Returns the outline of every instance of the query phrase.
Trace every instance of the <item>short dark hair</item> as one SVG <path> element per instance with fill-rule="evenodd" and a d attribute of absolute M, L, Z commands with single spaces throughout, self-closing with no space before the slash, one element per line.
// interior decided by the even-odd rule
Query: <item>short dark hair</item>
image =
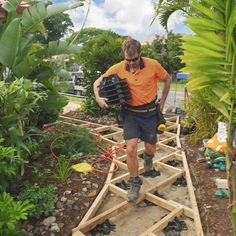
<path fill-rule="evenodd" d="M 134 55 L 136 52 L 140 53 L 141 51 L 141 46 L 140 42 L 130 37 L 128 37 L 122 44 L 122 48 L 123 52 L 125 52 L 130 56 Z"/>

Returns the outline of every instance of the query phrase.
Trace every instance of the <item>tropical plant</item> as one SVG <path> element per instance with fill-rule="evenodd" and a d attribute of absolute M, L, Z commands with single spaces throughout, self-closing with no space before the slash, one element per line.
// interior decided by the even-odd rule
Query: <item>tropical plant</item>
<path fill-rule="evenodd" d="M 55 191 L 55 186 L 51 185 L 49 185 L 46 187 L 41 187 L 37 184 L 33 184 L 35 185 L 28 185 L 18 196 L 18 200 L 22 201 L 27 200 L 35 206 L 36 207 L 32 208 L 29 212 L 30 217 L 40 218 L 42 216 L 47 216 L 54 212 L 55 206 L 54 207 Z"/>
<path fill-rule="evenodd" d="M 72 172 L 71 163 L 69 159 L 62 155 L 60 155 L 58 161 L 57 159 L 56 167 L 57 177 L 61 182 L 65 182 L 68 178 L 69 176 Z"/>
<path fill-rule="evenodd" d="M 46 4 L 42 2 L 31 3 L 32 5 L 28 9 L 24 10 L 22 15 L 16 14 L 16 9 L 21 1 L 19 0 L 10 0 L 6 2 L 2 6 L 8 13 L 8 17 L 0 29 L 0 49 L 1 53 L 0 58 L 1 77 L 10 82 L 23 77 L 43 84 L 41 90 L 47 91 L 48 97 L 40 106 L 49 105 L 53 107 L 59 99 L 63 99 L 58 93 L 53 83 L 55 77 L 65 73 L 65 71 L 49 60 L 53 55 L 76 53 L 80 50 L 78 46 L 62 41 L 52 41 L 47 44 L 34 43 L 36 34 L 34 33 L 38 31 L 45 35 L 45 28 L 42 22 L 48 18 L 52 17 L 65 11 L 83 5 L 82 1 L 79 1 L 72 4 L 65 3 L 61 4 L 53 4 L 46 6 Z M 67 103 L 64 97 L 64 100 L 60 105 L 60 109 Z M 44 108 L 42 112 L 44 112 L 48 109 Z"/>
<path fill-rule="evenodd" d="M 230 194 L 230 207 L 232 211 L 232 222 L 234 234 L 236 236 L 236 166 L 233 154 L 233 139 L 236 129 L 236 42 L 236 2 L 232 0 L 203 0 L 202 3 L 196 0 L 192 2 L 191 7 L 197 12 L 196 16 L 187 17 L 186 23 L 195 34 L 193 35 L 185 36 L 184 40 L 186 41 L 183 47 L 185 50 L 183 59 L 186 64 L 185 70 L 191 73 L 191 77 L 188 86 L 192 94 L 199 91 L 206 91 L 205 98 L 210 105 L 220 112 L 222 119 L 227 123 L 227 150 L 226 157 L 228 182 Z"/>
<path fill-rule="evenodd" d="M 168 30 L 168 21 L 171 15 L 176 12 L 179 11 L 181 11 L 184 16 L 193 14 L 191 7 L 191 0 L 157 0 L 155 3 L 155 15 L 151 23 L 152 24 L 156 18 L 157 17 L 158 17 L 162 26 L 167 30 Z"/>
<path fill-rule="evenodd" d="M 9 193 L 3 192 L 0 196 L 0 235 L 3 236 L 9 236 L 16 235 L 17 229 L 17 225 L 18 221 L 22 220 L 26 220 L 28 217 L 28 211 L 33 209 L 34 205 L 29 203 L 29 200 L 21 201 L 16 201 L 11 197 Z"/>
<path fill-rule="evenodd" d="M 47 19 L 63 12 L 83 5 L 82 1 L 78 1 L 74 3 L 52 4 L 49 5 L 41 1 L 31 2 L 29 8 L 24 10 L 22 14 L 18 13 L 17 9 L 22 0 L 9 0 L 4 2 L 1 6 L 7 13 L 7 17 L 5 21 L 1 22 L 0 31 L 0 80 L 4 80 L 5 83 L 1 83 L 0 88 L 4 90 L 5 94 L 0 93 L 0 109 L 1 115 L 0 130 L 6 141 L 17 147 L 18 152 L 21 148 L 28 150 L 22 141 L 25 131 L 26 125 L 36 125 L 54 121 L 58 118 L 59 111 L 67 104 L 67 99 L 58 94 L 57 90 L 53 83 L 56 77 L 67 73 L 49 59 L 54 55 L 75 53 L 79 51 L 79 47 L 64 41 L 52 41 L 47 44 L 35 43 L 36 32 L 40 32 L 46 36 L 46 31 L 43 22 Z"/>
<path fill-rule="evenodd" d="M 16 176 L 16 175 L 20 173 L 21 167 L 24 163 L 24 160 L 19 156 L 15 154 L 15 149 L 11 147 L 5 147 L 1 145 L 1 144 L 3 141 L 4 140 L 0 139 L 0 193 L 4 191 L 6 191 L 10 184 L 14 179 Z"/>

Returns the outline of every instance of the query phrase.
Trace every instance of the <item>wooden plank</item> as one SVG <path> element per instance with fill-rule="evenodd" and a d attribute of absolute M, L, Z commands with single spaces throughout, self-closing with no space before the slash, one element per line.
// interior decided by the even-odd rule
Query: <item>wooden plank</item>
<path fill-rule="evenodd" d="M 104 126 L 102 125 L 97 123 L 89 122 L 82 120 L 80 120 L 75 118 L 67 117 L 62 115 L 58 117 L 66 120 L 68 120 L 77 122 L 81 122 L 81 124 L 88 123 L 86 124 L 90 124 L 96 126 Z"/>
<path fill-rule="evenodd" d="M 204 236 L 202 227 L 199 213 L 196 200 L 194 193 L 194 191 L 192 187 L 192 182 L 190 174 L 188 167 L 187 161 L 184 151 L 183 154 L 183 164 L 185 172 L 187 183 L 188 190 L 190 198 L 190 200 L 192 204 L 192 208 L 194 212 L 194 221 L 197 235 L 200 236 Z"/>
<path fill-rule="evenodd" d="M 123 131 L 118 131 L 105 135 L 101 135 L 104 137 L 109 139 L 110 138 L 114 137 L 118 135 L 122 135 Z"/>
<path fill-rule="evenodd" d="M 194 220 L 194 213 L 192 209 L 179 203 L 172 200 L 169 200 L 169 204 L 171 204 L 175 206 L 177 207 L 175 208 L 183 208 L 184 212 L 183 211 L 184 215 L 185 215 L 190 218 Z"/>
<path fill-rule="evenodd" d="M 186 216 L 191 218 L 194 219 L 194 217 L 193 210 L 190 208 L 178 203 L 171 200 L 167 200 L 154 195 L 155 194 L 147 193 L 145 195 L 145 199 L 146 199 L 159 206 L 170 211 L 172 211 L 177 208 L 183 208 L 183 212 Z"/>
<path fill-rule="evenodd" d="M 177 148 L 166 145 L 162 143 L 157 143 L 156 147 L 157 147 L 166 151 L 176 152 Z"/>
<path fill-rule="evenodd" d="M 155 194 L 147 193 L 145 195 L 145 199 L 146 199 L 151 202 L 161 207 L 170 211 L 172 211 L 177 208 L 176 207 L 174 204 L 169 203 L 169 201 L 154 195 Z"/>
<path fill-rule="evenodd" d="M 159 190 L 163 189 L 167 187 L 171 184 L 176 181 L 176 179 L 183 176 L 183 172 L 182 171 L 178 173 L 177 173 L 162 181 L 158 183 L 154 186 L 149 189 L 149 192 L 153 193 L 154 192 L 158 190 Z"/>
<path fill-rule="evenodd" d="M 113 184 L 109 184 L 109 190 L 113 193 L 125 199 L 126 201 L 127 199 L 127 191 L 124 191 L 126 190 L 120 188 Z"/>
<path fill-rule="evenodd" d="M 91 206 L 81 221 L 79 225 L 79 226 L 83 224 L 95 215 L 102 202 L 105 198 L 109 190 L 109 187 L 106 183 L 100 192 Z"/>
<path fill-rule="evenodd" d="M 167 121 L 176 121 L 176 120 L 178 116 L 177 115 L 175 116 L 170 117 L 164 119 Z"/>
<path fill-rule="evenodd" d="M 178 125 L 175 124 L 167 127 L 166 128 L 167 131 L 174 130 L 178 128 Z"/>
<path fill-rule="evenodd" d="M 183 209 L 179 208 L 174 210 L 170 213 L 155 224 L 152 226 L 146 231 L 139 236 L 146 236 L 150 233 L 154 231 L 155 231 L 155 233 L 159 232 L 167 226 L 169 222 L 173 220 L 174 218 L 179 216 L 183 213 Z"/>
<path fill-rule="evenodd" d="M 176 136 L 172 136 L 172 137 L 167 138 L 158 142 L 158 143 L 163 144 L 167 144 L 168 142 L 176 140 Z"/>
<path fill-rule="evenodd" d="M 161 169 L 168 170 L 168 171 L 176 173 L 177 172 L 183 172 L 182 169 L 175 167 L 172 166 L 164 163 L 159 162 L 155 165 L 157 166 Z"/>
<path fill-rule="evenodd" d="M 116 164 L 122 169 L 128 171 L 128 167 L 127 164 L 124 163 L 118 160 L 115 160 Z"/>
<path fill-rule="evenodd" d="M 111 208 L 97 216 L 87 221 L 86 223 L 82 224 L 77 228 L 73 229 L 74 231 L 72 232 L 77 232 L 75 231 L 79 230 L 83 233 L 85 233 L 89 231 L 94 228 L 97 224 L 99 224 L 112 217 L 116 216 L 122 212 L 130 206 L 130 204 L 126 201 L 124 201 L 116 206 Z"/>

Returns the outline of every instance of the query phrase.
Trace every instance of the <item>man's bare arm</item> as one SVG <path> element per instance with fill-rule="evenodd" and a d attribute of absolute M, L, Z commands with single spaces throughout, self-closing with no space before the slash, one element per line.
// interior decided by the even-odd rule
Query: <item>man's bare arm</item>
<path fill-rule="evenodd" d="M 162 92 L 162 96 L 160 102 L 160 110 L 162 114 L 164 106 L 164 105 L 169 92 L 170 86 L 172 79 L 168 73 L 167 73 L 163 81 L 164 82 L 164 86 Z"/>
<path fill-rule="evenodd" d="M 96 101 L 101 108 L 108 108 L 108 103 L 107 105 L 106 101 L 108 99 L 100 97 L 99 94 L 99 89 L 98 87 L 102 81 L 103 77 L 99 77 L 94 83 L 93 85 L 93 89 L 96 100 Z"/>

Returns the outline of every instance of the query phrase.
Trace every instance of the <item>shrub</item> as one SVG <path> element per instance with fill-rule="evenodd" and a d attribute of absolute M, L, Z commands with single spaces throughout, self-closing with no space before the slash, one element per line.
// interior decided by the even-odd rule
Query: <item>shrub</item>
<path fill-rule="evenodd" d="M 20 220 L 26 220 L 28 216 L 28 211 L 33 209 L 34 205 L 30 204 L 28 200 L 22 201 L 14 201 L 10 194 L 3 192 L 0 196 L 0 236 L 11 236 L 15 234 L 17 227 L 17 222 Z"/>
<path fill-rule="evenodd" d="M 0 139 L 0 192 L 2 192 L 6 190 L 9 187 L 10 183 L 17 175 L 20 170 L 20 167 L 23 165 L 24 161 L 21 157 L 15 154 L 15 149 L 12 147 L 5 147 L 1 145 L 1 142 L 4 141 Z"/>
<path fill-rule="evenodd" d="M 24 191 L 19 194 L 18 199 L 21 200 L 28 200 L 33 204 L 35 205 L 35 208 L 30 210 L 29 214 L 33 217 L 38 218 L 42 216 L 47 216 L 51 214 L 54 210 L 55 208 L 54 204 L 55 194 L 55 186 L 51 185 L 46 186 L 48 187 L 41 187 L 37 184 L 33 184 L 35 185 L 28 185 Z"/>

